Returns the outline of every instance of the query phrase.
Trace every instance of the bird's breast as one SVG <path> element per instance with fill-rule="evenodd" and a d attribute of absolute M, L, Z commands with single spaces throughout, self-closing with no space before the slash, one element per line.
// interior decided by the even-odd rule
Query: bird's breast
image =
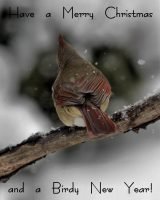
<path fill-rule="evenodd" d="M 56 110 L 59 117 L 62 122 L 67 126 L 77 126 L 84 127 L 85 125 L 85 123 L 83 119 L 82 115 L 80 111 L 77 107 L 73 106 L 63 106 L 55 105 Z"/>

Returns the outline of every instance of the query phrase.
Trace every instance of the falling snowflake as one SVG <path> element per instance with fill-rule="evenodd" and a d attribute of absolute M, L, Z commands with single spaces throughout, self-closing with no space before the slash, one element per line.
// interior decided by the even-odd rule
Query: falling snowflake
<path fill-rule="evenodd" d="M 138 65 L 142 65 L 140 66 L 145 65 L 146 61 L 142 59 L 140 59 L 137 61 Z"/>
<path fill-rule="evenodd" d="M 88 52 L 87 48 L 86 50 L 85 48 L 84 54 L 87 54 Z"/>

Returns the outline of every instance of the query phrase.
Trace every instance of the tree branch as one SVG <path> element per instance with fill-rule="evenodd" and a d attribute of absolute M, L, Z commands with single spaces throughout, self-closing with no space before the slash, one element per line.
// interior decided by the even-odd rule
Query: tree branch
<path fill-rule="evenodd" d="M 75 127 L 76 128 L 63 127 L 56 130 L 51 130 L 50 132 L 43 135 L 39 133 L 32 136 L 18 145 L 12 147 L 8 147 L 1 151 L 0 152 L 0 181 L 5 182 L 15 173 L 26 166 L 31 164 L 40 159 L 41 159 L 51 153 L 53 153 L 59 150 L 62 150 L 71 146 L 85 142 L 91 140 L 87 136 L 85 128 Z M 104 138 L 108 138 L 119 134 L 129 132 L 127 131 L 132 130 L 138 132 L 140 128 L 146 128 L 147 125 L 155 122 L 160 119 L 160 90 L 157 93 L 149 97 L 123 109 L 113 114 L 111 117 L 116 124 L 119 128 L 119 131 L 116 133 L 102 135 L 92 140 L 95 140 Z"/>

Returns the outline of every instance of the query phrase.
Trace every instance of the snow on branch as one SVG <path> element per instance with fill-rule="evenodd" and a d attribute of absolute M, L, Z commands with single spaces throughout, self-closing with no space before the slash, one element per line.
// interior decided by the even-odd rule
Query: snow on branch
<path fill-rule="evenodd" d="M 8 147 L 0 151 L 0 181 L 5 182 L 13 175 L 21 169 L 43 158 L 49 154 L 53 153 L 78 144 L 91 140 L 87 136 L 85 128 L 76 127 L 74 128 L 66 127 L 62 127 L 58 129 L 44 134 L 38 133 L 30 137 L 26 140 L 21 143 L 16 145 L 17 146 Z M 148 125 L 155 122 L 160 119 L 160 91 L 157 91 L 156 93 L 142 100 L 119 111 L 114 113 L 111 117 L 116 124 L 119 128 L 119 131 L 116 133 L 102 135 L 94 139 L 95 140 L 112 137 L 121 133 L 125 133 L 131 130 L 138 132 L 142 128 L 144 129 Z"/>

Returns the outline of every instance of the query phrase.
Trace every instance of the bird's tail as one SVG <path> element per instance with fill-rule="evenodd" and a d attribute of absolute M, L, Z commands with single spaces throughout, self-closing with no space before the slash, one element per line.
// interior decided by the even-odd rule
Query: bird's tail
<path fill-rule="evenodd" d="M 114 132 L 116 132 L 117 128 L 114 122 L 108 117 L 107 113 L 104 112 L 99 109 L 101 108 L 98 108 L 92 104 L 88 103 L 86 104 L 84 104 L 80 109 L 86 124 L 87 130 L 90 138 L 91 137 L 96 137 L 97 135 L 104 134 L 108 134 Z"/>

